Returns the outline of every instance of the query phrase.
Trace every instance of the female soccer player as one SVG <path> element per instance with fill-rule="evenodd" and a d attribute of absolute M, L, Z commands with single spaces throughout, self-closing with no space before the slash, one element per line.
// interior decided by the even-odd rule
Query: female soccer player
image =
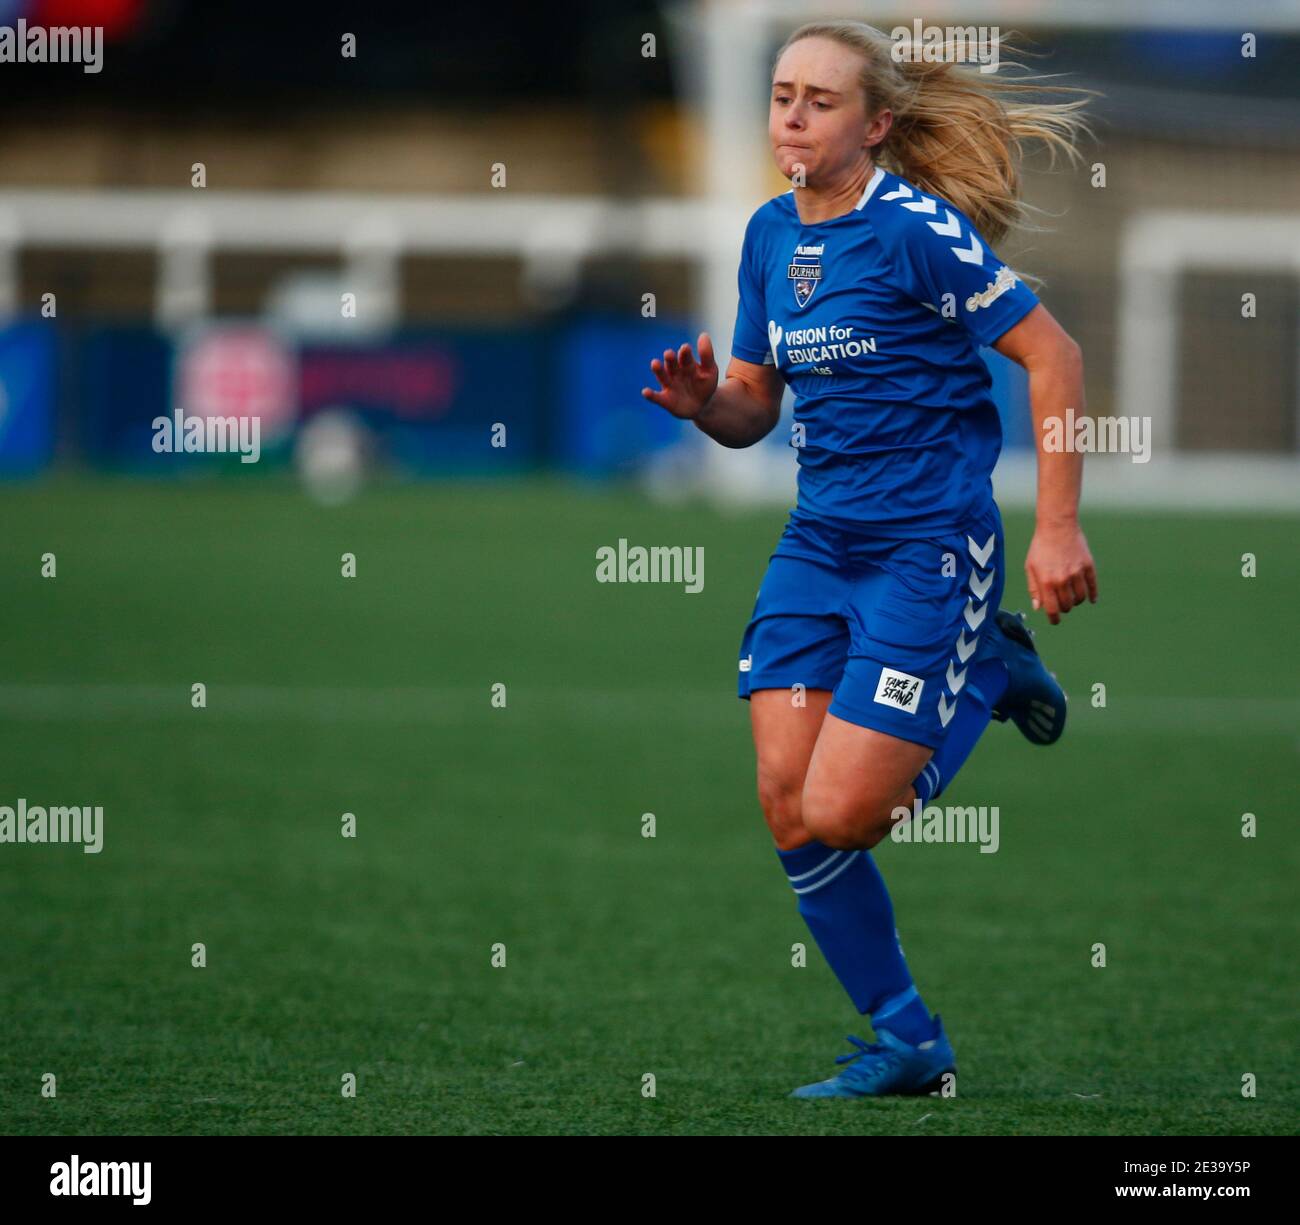
<path fill-rule="evenodd" d="M 1011 720 L 1035 744 L 1053 744 L 1065 727 L 1065 695 L 1039 659 L 1021 619 L 999 611 L 1004 579 L 1003 530 L 989 480 L 1002 438 L 979 345 L 989 345 L 1026 368 L 1038 450 L 1037 524 L 1025 565 L 1031 603 L 1054 624 L 1098 591 L 1094 564 L 1078 520 L 1081 455 L 1043 450 L 1044 424 L 1084 405 L 1081 352 L 1036 296 L 990 248 L 1020 216 L 1018 161 L 1023 141 L 1038 140 L 1073 157 L 1080 101 L 1045 103 L 1025 94 L 1035 86 L 954 64 L 895 60 L 888 35 L 860 23 L 836 22 L 797 29 L 776 58 L 768 133 L 777 165 L 794 186 L 758 209 L 745 230 L 732 357 L 721 387 L 709 335 L 649 363 L 660 385 L 641 394 L 730 448 L 753 445 L 777 425 L 784 382 L 794 390 L 799 496 L 768 567 L 740 649 L 739 694 L 750 701 L 760 802 L 802 914 L 828 963 L 878 1037 L 872 1044 L 855 1037 L 838 1076 L 794 1090 L 799 1098 L 936 1092 L 956 1061 L 941 1019 L 923 1004 L 900 949 L 889 894 L 869 850 L 888 834 L 895 811 L 939 797 L 992 719 Z"/>

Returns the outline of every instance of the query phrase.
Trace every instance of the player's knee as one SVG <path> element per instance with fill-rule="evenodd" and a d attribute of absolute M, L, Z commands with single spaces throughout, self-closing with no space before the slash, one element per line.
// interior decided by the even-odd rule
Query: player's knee
<path fill-rule="evenodd" d="M 804 828 L 811 837 L 827 847 L 844 850 L 861 849 L 872 844 L 865 839 L 865 828 L 859 814 L 836 804 L 805 804 L 803 815 Z"/>
<path fill-rule="evenodd" d="M 889 833 L 892 808 L 869 797 L 838 795 L 823 788 L 805 788 L 802 798 L 802 822 L 809 835 L 824 845 L 837 849 L 871 849 Z"/>
<path fill-rule="evenodd" d="M 758 796 L 764 815 L 777 847 L 783 850 L 791 850 L 805 844 L 809 839 L 801 818 L 801 798 L 804 780 L 787 772 L 768 770 L 760 767 L 758 773 Z"/>

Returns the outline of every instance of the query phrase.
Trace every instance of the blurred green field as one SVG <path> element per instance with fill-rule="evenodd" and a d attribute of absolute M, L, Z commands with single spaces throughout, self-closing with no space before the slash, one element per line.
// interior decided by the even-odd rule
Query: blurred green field
<path fill-rule="evenodd" d="M 1034 750 L 1008 727 L 994 726 L 946 801 L 1000 806 L 1001 850 L 884 844 L 877 850 L 910 964 L 927 1002 L 942 1013 L 960 1059 L 956 1099 L 791 1102 L 789 1088 L 831 1073 L 845 1033 L 869 1033 L 813 948 L 808 969 L 791 968 L 791 944 L 809 940 L 767 838 L 753 792 L 747 708 L 733 697 L 738 640 L 784 515 L 654 507 L 633 495 L 544 483 L 387 488 L 330 511 L 277 484 L 156 485 L 69 479 L 0 489 L 1 802 L 103 805 L 105 849 L 0 844 L 5 935 L 0 963 L 0 1132 L 45 1134 L 240 1133 L 1290 1134 L 1296 1130 L 1297 868 L 1295 777 L 1300 690 L 1295 633 L 1300 567 L 1295 520 L 1088 514 L 1103 600 L 1051 630 L 1039 615 L 1040 645 L 1072 696 L 1072 729 L 1054 750 Z M 618 541 L 705 546 L 705 590 L 595 582 L 595 550 Z M 1009 608 L 1027 607 L 1020 569 L 1031 521 L 1008 512 Z M 340 837 L 341 813 L 357 814 L 358 838 Z M 1240 837 L 1245 811 L 1259 815 L 1259 837 Z M 207 969 L 190 968 L 192 943 L 207 945 Z M 202 681 L 209 707 L 191 709 L 190 684 Z M 1242 553 L 1258 555 L 1259 577 L 1241 577 Z M 340 577 L 341 553 L 357 555 L 357 578 Z M 1096 682 L 1108 686 L 1104 710 L 1086 704 Z M 39 577 L 45 552 L 57 555 L 57 579 Z M 1106 943 L 1109 966 L 1091 968 L 1093 943 Z M 340 1095 L 344 1073 L 358 1077 L 355 1100 Z M 657 816 L 657 838 L 640 836 L 645 812 Z M 508 686 L 505 710 L 490 705 L 496 682 Z M 507 968 L 490 965 L 495 942 L 507 946 Z"/>

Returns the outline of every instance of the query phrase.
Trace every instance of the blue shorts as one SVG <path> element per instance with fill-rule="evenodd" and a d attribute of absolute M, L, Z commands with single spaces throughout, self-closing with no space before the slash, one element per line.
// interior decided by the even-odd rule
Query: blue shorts
<path fill-rule="evenodd" d="M 991 502 L 958 531 L 923 539 L 899 539 L 849 530 L 795 508 L 771 559 L 740 647 L 739 696 L 746 699 L 755 689 L 795 687 L 833 690 L 829 711 L 841 719 L 932 748 L 941 744 L 966 683 L 966 670 L 981 635 L 992 629 L 1004 586 L 1003 528 L 997 506 Z"/>

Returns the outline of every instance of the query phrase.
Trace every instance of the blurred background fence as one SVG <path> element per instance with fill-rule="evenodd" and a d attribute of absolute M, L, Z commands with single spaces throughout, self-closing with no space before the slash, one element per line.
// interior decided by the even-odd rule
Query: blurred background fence
<path fill-rule="evenodd" d="M 999 253 L 1044 280 L 1043 300 L 1085 348 L 1090 413 L 1151 418 L 1152 462 L 1098 456 L 1089 473 L 1091 496 L 1113 502 L 1299 507 L 1300 6 L 1286 1 L 1132 3 L 1086 0 L 824 6 L 773 0 L 467 5 L 210 5 L 182 0 L 0 0 L 0 25 L 103 27 L 102 65 L 0 62 L 0 473 L 15 479 L 86 467 L 160 478 L 187 475 L 251 479 L 295 466 L 322 498 L 343 498 L 383 472 L 432 479 L 553 471 L 604 479 L 637 479 L 669 497 L 700 490 L 729 501 L 790 500 L 794 468 L 784 429 L 750 453 L 724 452 L 640 400 L 653 354 L 709 329 L 724 361 L 735 310 L 735 272 L 744 224 L 757 204 L 786 188 L 766 153 L 765 116 L 770 58 L 793 26 L 818 16 L 859 16 L 887 29 L 903 24 L 993 24 L 1031 37 L 1041 69 L 1101 93 L 1091 107 L 1098 138 L 1074 170 L 1030 164 L 1025 191 L 1050 228 L 1011 236 Z M 176 412 L 259 421 L 261 460 L 156 451 L 154 421 Z M 1003 500 L 1024 500 L 1032 491 L 1031 439 L 1021 371 L 989 352 L 1008 443 L 997 481 Z"/>

